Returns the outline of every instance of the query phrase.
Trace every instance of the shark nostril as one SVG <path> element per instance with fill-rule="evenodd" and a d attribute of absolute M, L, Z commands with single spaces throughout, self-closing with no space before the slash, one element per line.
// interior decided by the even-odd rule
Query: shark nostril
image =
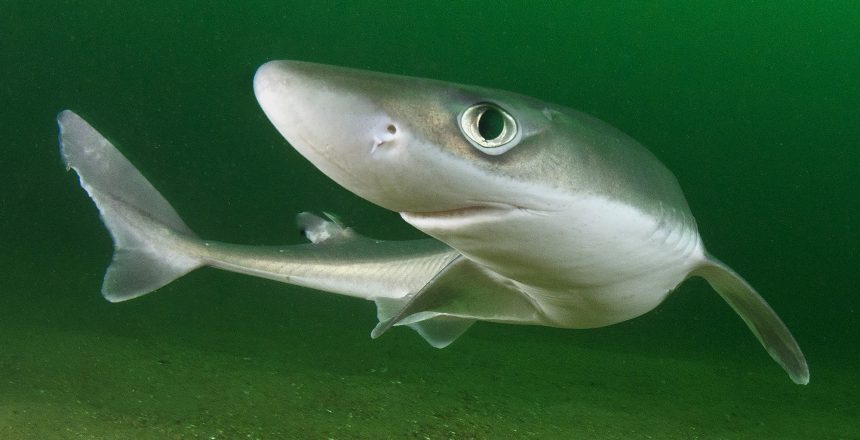
<path fill-rule="evenodd" d="M 387 133 L 383 132 L 377 132 L 373 137 L 373 143 L 371 149 L 371 154 L 375 153 L 378 148 L 392 141 L 396 140 L 396 134 L 398 130 L 395 124 L 389 122 L 385 129 Z"/>

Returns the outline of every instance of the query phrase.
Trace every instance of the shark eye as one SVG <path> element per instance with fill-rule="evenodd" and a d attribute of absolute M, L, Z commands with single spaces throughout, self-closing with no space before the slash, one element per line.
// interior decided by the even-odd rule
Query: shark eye
<path fill-rule="evenodd" d="M 507 111 L 492 103 L 482 102 L 469 107 L 462 112 L 458 120 L 460 130 L 471 144 L 486 154 L 493 155 L 502 154 L 515 146 L 519 138 L 519 128 L 517 122 Z"/>

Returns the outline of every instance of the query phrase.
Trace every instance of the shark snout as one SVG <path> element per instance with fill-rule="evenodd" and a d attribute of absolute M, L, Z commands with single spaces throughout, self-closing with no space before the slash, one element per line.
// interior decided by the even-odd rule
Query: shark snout
<path fill-rule="evenodd" d="M 254 78 L 254 91 L 261 108 L 282 136 L 301 154 L 325 174 L 343 186 L 375 203 L 390 207 L 392 188 L 399 186 L 387 181 L 393 177 L 388 167 L 402 167 L 403 163 L 398 161 L 409 140 L 408 131 L 404 125 L 385 111 L 375 99 L 379 95 L 373 92 L 375 79 L 356 75 L 353 70 L 303 62 L 278 60 L 267 62 L 258 68 Z"/>
<path fill-rule="evenodd" d="M 278 130 L 292 146 L 316 164 L 313 156 L 323 155 L 332 160 L 359 160 L 393 139 L 398 133 L 398 125 L 364 94 L 356 90 L 356 85 L 345 80 L 344 73 L 327 66 L 294 61 L 271 61 L 258 68 L 254 80 L 255 95 L 264 112 Z"/>

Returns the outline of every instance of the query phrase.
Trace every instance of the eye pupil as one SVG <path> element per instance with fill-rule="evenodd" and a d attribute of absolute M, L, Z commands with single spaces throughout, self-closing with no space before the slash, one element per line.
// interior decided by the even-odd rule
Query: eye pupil
<path fill-rule="evenodd" d="M 505 119 L 499 110 L 489 107 L 478 117 L 478 132 L 485 140 L 493 140 L 499 137 L 503 133 L 505 126 Z"/>
<path fill-rule="evenodd" d="M 470 144 L 487 155 L 497 155 L 502 154 L 515 146 L 519 141 L 519 125 L 512 115 L 496 104 L 488 102 L 480 102 L 466 108 L 460 114 L 457 121 L 461 132 Z"/>

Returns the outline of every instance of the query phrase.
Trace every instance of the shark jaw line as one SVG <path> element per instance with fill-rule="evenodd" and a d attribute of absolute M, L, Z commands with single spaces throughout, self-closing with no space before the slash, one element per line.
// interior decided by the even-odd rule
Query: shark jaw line
<path fill-rule="evenodd" d="M 402 218 L 409 223 L 415 226 L 423 224 L 444 222 L 481 221 L 495 220 L 517 212 L 532 211 L 531 209 L 503 203 L 497 203 L 487 202 L 479 204 L 469 205 L 457 208 L 446 209 L 434 211 L 405 211 L 400 213 Z"/>

